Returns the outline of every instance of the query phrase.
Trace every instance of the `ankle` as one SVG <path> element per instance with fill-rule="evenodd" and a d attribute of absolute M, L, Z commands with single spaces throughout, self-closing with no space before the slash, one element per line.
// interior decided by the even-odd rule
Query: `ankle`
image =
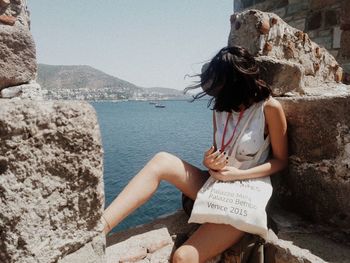
<path fill-rule="evenodd" d="M 103 232 L 106 236 L 108 234 L 111 229 L 110 225 L 107 219 L 102 215 L 101 218 L 102 221 L 104 226 Z"/>

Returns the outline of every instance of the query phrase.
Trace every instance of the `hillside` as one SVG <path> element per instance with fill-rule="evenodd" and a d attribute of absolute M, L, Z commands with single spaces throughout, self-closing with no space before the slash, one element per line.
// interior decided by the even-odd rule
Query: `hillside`
<path fill-rule="evenodd" d="M 165 88 L 145 88 L 139 87 L 129 82 L 107 74 L 90 66 L 84 65 L 56 65 L 38 64 L 38 74 L 37 81 L 46 92 L 48 99 L 75 99 L 98 100 L 145 100 L 168 99 L 185 99 L 190 97 L 188 96 L 184 96 L 180 90 Z"/>

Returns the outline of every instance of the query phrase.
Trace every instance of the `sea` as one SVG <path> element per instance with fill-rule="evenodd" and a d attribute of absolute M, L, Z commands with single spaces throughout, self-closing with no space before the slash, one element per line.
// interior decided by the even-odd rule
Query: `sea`
<path fill-rule="evenodd" d="M 208 100 L 196 100 L 192 103 L 188 100 L 164 100 L 160 102 L 165 108 L 159 108 L 147 101 L 109 101 L 89 102 L 96 110 L 99 123 L 104 151 L 104 170 L 105 208 L 111 203 L 128 183 L 157 152 L 164 151 L 171 153 L 201 169 L 206 169 L 202 164 L 203 153 L 213 144 L 212 112 L 208 106 Z M 144 204 L 135 210 L 110 232 L 116 232 L 150 222 L 158 217 L 170 214 L 182 208 L 181 199 L 181 191 L 167 181 L 162 181 L 153 196 Z"/>

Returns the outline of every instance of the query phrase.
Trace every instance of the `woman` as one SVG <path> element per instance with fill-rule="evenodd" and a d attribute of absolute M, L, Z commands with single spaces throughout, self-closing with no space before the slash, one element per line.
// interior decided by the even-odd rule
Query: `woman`
<path fill-rule="evenodd" d="M 241 180 L 266 176 L 273 174 L 287 167 L 287 136 L 286 131 L 287 127 L 284 112 L 279 102 L 271 97 L 271 91 L 262 81 L 258 79 L 259 69 L 254 58 L 243 47 L 225 47 L 217 53 L 200 75 L 200 83 L 187 89 L 202 87 L 204 91 L 194 98 L 198 98 L 206 94 L 213 96 L 209 104 L 214 100 L 213 122 L 214 132 L 214 145 L 204 152 L 203 163 L 209 170 L 202 170 L 171 154 L 164 152 L 157 153 L 129 183 L 104 212 L 103 219 L 105 226 L 104 232 L 107 233 L 127 216 L 144 203 L 153 195 L 161 181 L 165 180 L 174 185 L 185 195 L 194 200 L 199 190 L 210 176 L 220 180 Z M 262 164 L 245 170 L 228 165 L 229 151 L 220 152 L 216 140 L 216 122 L 215 117 L 216 113 L 246 111 L 253 105 L 263 101 L 266 131 L 270 137 L 272 157 Z M 189 239 L 174 252 L 171 262 L 203 262 L 219 254 L 239 241 L 245 233 L 230 225 L 224 224 L 204 223 L 195 231 Z M 229 135 L 223 141 L 225 145 Z"/>

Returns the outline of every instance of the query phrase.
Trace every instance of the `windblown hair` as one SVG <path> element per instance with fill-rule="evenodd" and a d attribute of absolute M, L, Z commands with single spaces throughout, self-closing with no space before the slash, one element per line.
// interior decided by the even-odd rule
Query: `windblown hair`
<path fill-rule="evenodd" d="M 190 89 L 202 87 L 203 91 L 193 96 L 193 100 L 191 102 L 206 95 L 212 96 L 208 103 L 208 107 L 211 105 L 213 100 L 215 100 L 213 110 L 222 111 L 239 111 L 239 107 L 242 103 L 246 108 L 250 107 L 253 103 L 267 99 L 272 94 L 271 90 L 264 81 L 259 78 L 259 67 L 253 56 L 244 48 L 239 46 L 235 46 L 231 47 L 224 47 L 213 57 L 211 61 L 203 66 L 201 74 L 193 75 L 201 77 L 197 84 L 184 88 L 184 94 Z"/>

